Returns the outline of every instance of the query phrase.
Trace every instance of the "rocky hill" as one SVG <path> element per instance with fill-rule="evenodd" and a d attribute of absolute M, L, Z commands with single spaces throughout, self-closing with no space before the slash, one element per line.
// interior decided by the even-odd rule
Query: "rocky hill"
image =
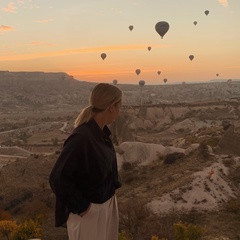
<path fill-rule="evenodd" d="M 55 73 L 33 72 L 0 72 L 0 88 L 2 93 L 0 97 L 0 111 L 3 111 L 7 109 L 10 111 L 13 110 L 40 109 L 47 109 L 74 106 L 80 106 L 87 103 L 88 96 L 91 88 L 94 84 L 90 83 L 82 82 L 75 80 L 70 76 L 65 73 Z"/>
<path fill-rule="evenodd" d="M 96 83 L 92 83 L 76 80 L 71 76 L 65 73 L 24 72 L 16 72 L 0 71 L 0 87 L 1 91 L 0 100 L 0 111 L 10 110 L 56 108 L 54 109 L 74 107 L 78 108 L 87 104 L 89 93 Z M 153 104 L 172 103 L 186 102 L 207 101 L 222 101 L 228 99 L 236 99 L 240 98 L 240 81 L 204 83 L 188 84 L 174 84 L 148 85 L 146 80 L 146 85 L 142 87 L 138 85 L 128 84 L 118 84 L 119 88 L 123 90 L 125 96 L 124 101 L 125 105 Z"/>
<path fill-rule="evenodd" d="M 240 132 L 240 82 L 225 82 L 172 85 L 168 84 L 152 86 L 146 84 L 142 89 L 137 85 L 118 85 L 124 93 L 124 105 L 117 121 L 110 126 L 116 150 L 120 174 L 124 185 L 117 192 L 120 216 L 120 228 L 137 240 L 150 240 L 153 235 L 170 240 L 174 240 L 172 225 L 179 221 L 204 227 L 204 239 L 211 240 L 215 239 L 236 240 L 240 238 L 239 226 L 240 212 L 239 198 L 240 194 L 240 152 L 239 148 Z M 82 107 L 86 105 L 90 91 L 96 83 L 77 81 L 65 73 L 28 73 L 22 72 L 0 72 L 0 101 L 0 206 L 2 210 L 8 211 L 18 220 L 41 215 L 43 222 L 43 240 L 67 240 L 66 229 L 54 229 L 54 196 L 51 191 L 48 182 L 49 173 L 60 152 L 62 144 L 73 128 L 73 122 Z"/>

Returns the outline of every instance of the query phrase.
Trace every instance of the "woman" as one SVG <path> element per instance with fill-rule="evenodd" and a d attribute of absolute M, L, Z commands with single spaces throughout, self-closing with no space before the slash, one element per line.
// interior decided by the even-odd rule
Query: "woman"
<path fill-rule="evenodd" d="M 115 190 L 121 186 L 118 175 L 116 155 L 110 136 L 111 133 L 107 125 L 112 123 L 118 116 L 122 102 L 122 92 L 115 86 L 104 83 L 99 83 L 93 90 L 90 96 L 89 102 L 89 106 L 83 109 L 75 121 L 74 130 L 64 143 L 63 149 L 52 170 L 49 180 L 52 189 L 56 196 L 55 226 L 67 226 L 69 240 L 118 240 L 118 208 L 115 194 Z"/>

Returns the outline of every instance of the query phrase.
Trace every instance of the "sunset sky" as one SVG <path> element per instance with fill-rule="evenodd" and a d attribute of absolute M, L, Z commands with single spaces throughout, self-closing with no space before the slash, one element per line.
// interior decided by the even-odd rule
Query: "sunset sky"
<path fill-rule="evenodd" d="M 142 80 L 149 84 L 162 84 L 164 78 L 168 79 L 168 83 L 181 82 L 207 81 L 213 79 L 240 79 L 240 0 L 100 0 L 10 0 L 0 0 L 0 70 L 19 71 L 65 72 L 79 80 L 98 82 L 112 82 L 115 78 L 120 83 L 137 83 Z M 160 21 L 167 21 L 171 27 L 162 40 L 155 30 L 155 24 Z M 107 57 L 103 60 L 100 53 L 106 53 Z M 135 72 L 136 68 L 142 70 L 138 76 Z M 189 55 L 194 55 L 194 59 L 190 62 Z M 128 30 L 130 25 L 134 26 L 133 31 Z M 209 15 L 204 14 L 205 10 L 209 10 Z M 196 26 L 192 23 L 197 20 Z M 150 45 L 151 51 L 147 50 Z M 161 74 L 156 73 L 161 70 Z"/>

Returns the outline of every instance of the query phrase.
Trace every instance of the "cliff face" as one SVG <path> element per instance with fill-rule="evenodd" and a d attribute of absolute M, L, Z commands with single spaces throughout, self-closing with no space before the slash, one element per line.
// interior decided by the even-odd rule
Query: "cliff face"
<path fill-rule="evenodd" d="M 0 83 L 1 83 L 5 82 L 7 85 L 8 81 L 33 81 L 52 80 L 56 80 L 63 79 L 61 80 L 73 79 L 73 77 L 63 72 L 51 72 L 47 73 L 43 72 L 14 72 L 4 71 L 0 71 Z"/>
<path fill-rule="evenodd" d="M 56 109 L 64 106 L 65 105 L 70 105 L 68 106 L 86 104 L 87 100 L 87 94 L 89 94 L 89 89 L 94 84 L 90 84 L 73 79 L 73 77 L 65 73 L 24 72 L 12 72 L 2 71 L 0 74 L 0 89 L 3 90 L 0 99 L 0 111 L 8 110 L 37 109 L 55 107 Z"/>

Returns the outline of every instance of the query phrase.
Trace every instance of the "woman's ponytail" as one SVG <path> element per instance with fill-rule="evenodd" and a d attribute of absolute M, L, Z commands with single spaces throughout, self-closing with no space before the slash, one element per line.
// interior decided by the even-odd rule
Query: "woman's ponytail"
<path fill-rule="evenodd" d="M 91 117 L 92 119 L 92 107 L 91 105 L 87 107 L 82 110 L 76 119 L 74 123 L 74 126 L 75 128 L 82 124 L 87 122 L 90 121 Z"/>

